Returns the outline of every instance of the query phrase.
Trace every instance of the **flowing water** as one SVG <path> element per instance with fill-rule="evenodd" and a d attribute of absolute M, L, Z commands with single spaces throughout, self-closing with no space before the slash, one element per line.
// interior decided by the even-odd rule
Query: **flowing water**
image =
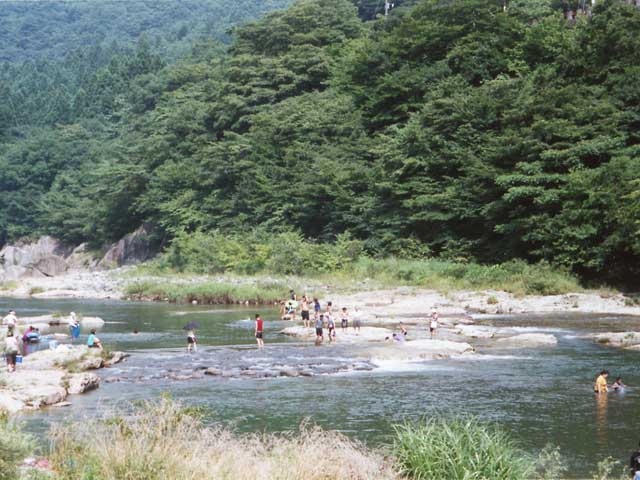
<path fill-rule="evenodd" d="M 625 461 L 640 439 L 635 420 L 640 416 L 640 373 L 636 367 L 640 353 L 604 347 L 578 337 L 588 332 L 637 330 L 640 319 L 635 317 L 562 314 L 556 315 L 486 318 L 481 323 L 555 334 L 559 345 L 553 348 L 505 350 L 480 345 L 475 355 L 445 360 L 408 363 L 364 361 L 357 357 L 363 346 L 333 345 L 318 346 L 285 337 L 277 333 L 288 323 L 277 320 L 276 310 L 261 310 L 265 320 L 265 350 L 256 350 L 251 319 L 256 309 L 202 307 L 108 301 L 64 300 L 11 300 L 0 300 L 0 311 L 14 308 L 23 316 L 72 311 L 103 317 L 107 322 L 98 335 L 110 349 L 124 350 L 132 354 L 126 362 L 98 372 L 104 381 L 98 390 L 72 399 L 71 409 L 51 409 L 23 415 L 29 430 L 44 435 L 51 422 L 99 415 L 128 401 L 152 398 L 166 392 L 188 404 L 210 407 L 216 421 L 229 422 L 237 431 L 281 431 L 294 429 L 307 418 L 328 429 L 338 430 L 374 446 L 388 444 L 393 424 L 426 416 L 467 413 L 498 424 L 510 432 L 528 452 L 535 454 L 548 443 L 558 445 L 570 465 L 570 475 L 579 479 L 595 469 L 597 462 L 608 456 Z M 621 376 L 629 386 L 626 393 L 595 397 L 591 390 L 595 372 L 608 367 L 612 377 Z M 191 321 L 198 322 L 199 351 L 193 355 L 185 354 L 186 336 L 182 326 Z M 314 376 L 268 377 L 290 366 Z M 215 367 L 229 371 L 232 378 L 204 376 L 201 369 Z M 269 378 L 248 378 L 239 374 L 249 369 Z"/>

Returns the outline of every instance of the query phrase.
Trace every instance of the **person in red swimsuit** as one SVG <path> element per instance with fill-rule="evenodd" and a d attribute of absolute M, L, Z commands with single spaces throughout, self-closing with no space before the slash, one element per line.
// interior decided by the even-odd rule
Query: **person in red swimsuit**
<path fill-rule="evenodd" d="M 263 335 L 263 320 L 258 313 L 255 316 L 255 337 L 259 348 L 263 348 L 264 346 Z"/>

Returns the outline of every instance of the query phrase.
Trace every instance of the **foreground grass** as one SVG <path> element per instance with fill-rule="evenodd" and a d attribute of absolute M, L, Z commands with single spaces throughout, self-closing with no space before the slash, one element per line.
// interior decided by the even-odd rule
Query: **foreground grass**
<path fill-rule="evenodd" d="M 438 420 L 432 419 L 417 425 L 409 424 L 396 427 L 396 436 L 394 451 L 401 472 L 409 478 L 420 479 L 475 480 L 492 479 L 517 480 L 533 478 L 536 476 L 535 461 L 514 445 L 507 435 L 502 431 L 482 425 L 473 419 Z"/>
<path fill-rule="evenodd" d="M 369 450 L 338 433 L 303 427 L 299 433 L 286 435 L 237 435 L 222 427 L 204 427 L 196 415 L 166 399 L 156 403 L 146 403 L 130 417 L 65 426 L 53 430 L 51 458 L 59 480 L 137 480 L 246 479 L 265 480 L 278 479 L 323 480 L 341 479 L 366 480 L 399 478 L 393 467 L 381 453 Z"/>
<path fill-rule="evenodd" d="M 547 448 L 536 458 L 523 451 L 501 430 L 469 418 L 431 420 L 397 426 L 390 450 L 371 449 L 338 433 L 303 424 L 298 432 L 279 434 L 237 434 L 222 426 L 205 426 L 201 410 L 186 408 L 164 396 L 161 400 L 138 403 L 124 416 L 95 419 L 54 426 L 50 433 L 49 457 L 51 469 L 44 473 L 17 469 L 23 458 L 33 454 L 35 446 L 32 439 L 4 417 L 0 418 L 0 480 L 175 480 L 421 480 L 557 480 L 565 478 L 566 468 L 557 448 Z M 620 464 L 609 458 L 599 463 L 592 477 L 596 480 L 628 479 Z"/>

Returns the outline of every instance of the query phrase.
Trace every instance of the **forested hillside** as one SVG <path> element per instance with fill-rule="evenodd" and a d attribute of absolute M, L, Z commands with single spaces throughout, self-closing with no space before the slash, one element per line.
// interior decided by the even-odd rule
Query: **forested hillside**
<path fill-rule="evenodd" d="M 291 0 L 235 0 L 228 2 L 217 0 L 138 0 L 134 1 L 108 0 L 92 1 L 54 0 L 42 1 L 6 0 L 0 3 L 0 61 L 47 60 L 62 59 L 70 52 L 87 45 L 109 48 L 115 43 L 121 46 L 135 44 L 142 34 L 164 58 L 172 58 L 188 52 L 192 43 L 205 39 L 228 40 L 228 30 L 232 27 L 258 17 L 269 11 L 285 7 L 290 4 Z"/>
<path fill-rule="evenodd" d="M 55 90 L 65 79 L 37 77 L 28 102 L 0 105 L 0 224 L 4 240 L 46 232 L 72 242 L 90 241 L 97 245 L 118 238 L 143 222 L 152 222 L 168 240 L 182 231 L 296 231 L 313 240 L 331 241 L 343 232 L 362 240 L 371 255 L 434 256 L 494 263 L 516 258 L 565 266 L 585 277 L 628 285 L 640 269 L 640 10 L 622 0 L 603 0 L 588 14 L 567 22 L 561 4 L 544 0 L 502 2 L 498 0 L 422 0 L 399 3 L 385 19 L 376 14 L 376 2 L 340 0 L 299 0 L 287 9 L 235 30 L 228 52 L 215 43 L 202 43 L 174 63 L 145 39 L 133 51 L 115 54 L 105 64 L 101 49 L 86 49 L 66 72 L 82 87 L 73 95 Z M 15 78 L 14 66 L 4 66 L 4 78 Z"/>

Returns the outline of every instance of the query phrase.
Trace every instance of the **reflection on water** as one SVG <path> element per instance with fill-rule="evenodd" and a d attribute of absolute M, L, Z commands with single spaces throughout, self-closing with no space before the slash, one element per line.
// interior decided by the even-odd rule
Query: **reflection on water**
<path fill-rule="evenodd" d="M 609 394 L 605 393 L 595 393 L 596 409 L 596 438 L 599 445 L 603 446 L 607 446 L 608 424 L 607 413 Z"/>
<path fill-rule="evenodd" d="M 476 356 L 429 362 L 368 362 L 357 359 L 360 347 L 339 344 L 318 346 L 286 338 L 277 332 L 290 323 L 277 320 L 277 311 L 154 304 L 95 301 L 0 300 L 0 310 L 13 308 L 23 315 L 74 311 L 102 317 L 108 322 L 98 334 L 105 345 L 133 353 L 128 362 L 100 372 L 104 382 L 96 392 L 72 398 L 73 408 L 36 412 L 25 416 L 31 431 L 45 432 L 49 423 L 69 417 L 94 416 L 130 400 L 148 399 L 167 391 L 183 402 L 207 406 L 217 419 L 229 421 L 240 431 L 280 431 L 294 429 L 307 417 L 326 428 L 339 430 L 374 445 L 387 442 L 394 423 L 435 415 L 468 413 L 503 426 L 532 454 L 550 442 L 559 446 L 570 463 L 573 477 L 582 478 L 594 469 L 598 461 L 608 456 L 624 461 L 637 442 L 638 433 L 632 420 L 640 415 L 640 373 L 636 370 L 640 352 L 609 349 L 580 338 L 587 331 L 634 330 L 638 320 L 631 317 L 566 315 L 484 318 L 481 323 L 514 328 L 514 332 L 542 331 L 556 335 L 558 347 L 535 350 L 503 350 L 481 345 Z M 612 394 L 593 397 L 592 388 L 594 375 L 606 367 L 614 378 L 620 375 L 629 386 L 626 395 Z M 184 323 L 198 321 L 199 353 L 187 356 Z M 265 319 L 265 350 L 256 350 L 251 317 L 260 312 Z M 228 376 L 206 376 L 202 371 L 210 367 L 228 371 Z M 300 376 L 293 378 L 279 372 L 296 370 Z"/>

